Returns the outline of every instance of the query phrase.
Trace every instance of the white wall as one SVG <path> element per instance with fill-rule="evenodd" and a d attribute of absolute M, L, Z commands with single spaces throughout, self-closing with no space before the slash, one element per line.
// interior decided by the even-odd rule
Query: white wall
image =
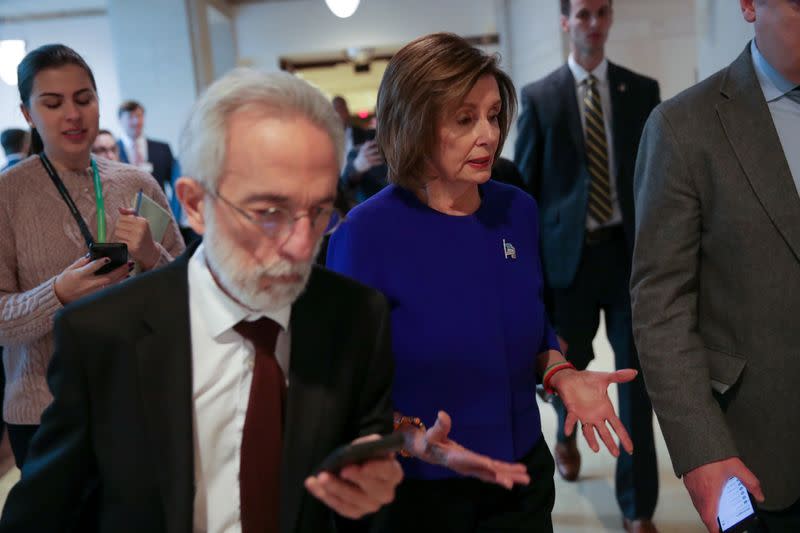
<path fill-rule="evenodd" d="M 351 46 L 380 46 L 403 44 L 419 36 L 436 31 L 451 31 L 464 36 L 473 36 L 496 32 L 495 0 L 488 1 L 440 0 L 364 0 L 355 14 L 347 19 L 339 19 L 329 11 L 322 0 L 298 0 L 290 2 L 273 2 L 243 5 L 236 10 L 235 21 L 239 55 L 241 59 L 255 66 L 270 70 L 279 70 L 278 58 L 283 55 L 343 50 Z"/>
<path fill-rule="evenodd" d="M 558 2 L 554 0 L 506 0 L 503 7 L 504 15 L 498 17 L 502 22 L 501 40 L 506 43 L 504 67 L 511 76 L 518 91 L 525 85 L 543 77 L 563 63 L 562 41 L 560 35 Z M 513 159 L 514 145 L 517 135 L 515 122 L 504 147 L 503 156 Z"/>
<path fill-rule="evenodd" d="M 233 20 L 221 12 L 213 6 L 209 4 L 206 8 L 214 76 L 215 80 L 237 66 L 237 55 L 235 34 Z"/>
<path fill-rule="evenodd" d="M 698 40 L 697 64 L 698 72 L 698 80 L 704 79 L 732 62 L 743 50 L 747 42 L 753 38 L 754 33 L 753 26 L 745 22 L 742 16 L 739 3 L 729 0 L 697 0 L 695 21 Z"/>
<path fill-rule="evenodd" d="M 0 0 L 0 16 L 4 17 L 7 16 L 11 17 L 39 13 L 49 13 L 61 11 L 73 11 L 77 10 L 105 8 L 106 4 L 106 0 Z"/>
<path fill-rule="evenodd" d="M 658 80 L 663 100 L 672 96 L 696 83 L 697 42 L 693 17 L 695 0 L 614 0 L 614 21 L 606 48 L 607 55 L 610 60 Z M 732 0 L 721 0 L 733 4 Z"/>
<path fill-rule="evenodd" d="M 139 100 L 146 109 L 145 134 L 150 137 L 168 142 L 175 153 L 180 131 L 196 95 L 195 78 L 186 2 L 179 0 L 108 0 L 108 8 L 115 60 L 117 64 L 121 98 Z"/>
<path fill-rule="evenodd" d="M 119 102 L 119 88 L 116 69 L 111 48 L 111 30 L 106 15 L 94 16 L 61 18 L 7 23 L 0 25 L 0 39 L 24 39 L 28 51 L 45 44 L 59 42 L 71 47 L 83 56 L 92 69 L 97 83 L 100 102 L 100 125 L 117 132 L 116 108 Z M 19 94 L 16 86 L 11 87 L 0 81 L 0 129 L 11 127 L 28 127 L 19 110 Z M 16 14 L 31 12 L 18 6 Z M 2 15 L 11 15 L 4 10 L 8 5 L 1 3 L 3 7 Z M 33 4 L 33 2 L 15 2 L 19 4 Z"/>

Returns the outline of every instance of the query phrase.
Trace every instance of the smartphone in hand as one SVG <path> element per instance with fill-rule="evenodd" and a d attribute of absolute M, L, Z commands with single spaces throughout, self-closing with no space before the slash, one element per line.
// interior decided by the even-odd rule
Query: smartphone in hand
<path fill-rule="evenodd" d="M 90 256 L 92 261 L 100 258 L 107 257 L 112 260 L 108 264 L 103 266 L 95 272 L 95 276 L 105 274 L 127 263 L 128 259 L 128 251 L 126 243 L 93 243 L 90 247 Z"/>
<path fill-rule="evenodd" d="M 725 484 L 720 498 L 718 516 L 718 523 L 721 533 L 739 533 L 760 531 L 751 498 L 745 487 L 738 478 L 732 477 Z"/>
<path fill-rule="evenodd" d="M 393 433 L 379 439 L 351 444 L 346 445 L 336 449 L 328 455 L 315 471 L 315 475 L 325 472 L 336 474 L 348 465 L 363 463 L 373 459 L 386 457 L 390 453 L 400 451 L 404 444 L 404 438 L 402 434 L 398 433 Z"/>

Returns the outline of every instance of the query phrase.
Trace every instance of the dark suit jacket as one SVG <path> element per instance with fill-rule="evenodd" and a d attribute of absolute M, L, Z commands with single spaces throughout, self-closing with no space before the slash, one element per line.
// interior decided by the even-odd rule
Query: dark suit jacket
<path fill-rule="evenodd" d="M 747 48 L 730 66 L 658 107 L 647 122 L 637 163 L 635 186 L 637 230 L 631 285 L 634 333 L 645 381 L 678 476 L 701 465 L 736 455 L 758 476 L 766 498 L 765 509 L 784 509 L 800 499 L 800 428 L 797 423 L 800 401 L 800 199 Z"/>
<path fill-rule="evenodd" d="M 68 532 L 83 493 L 96 484 L 94 508 L 89 511 L 97 526 L 74 529 L 114 533 L 192 533 L 194 486 L 192 377 L 187 274 L 189 251 L 170 265 L 70 305 L 58 315 L 55 325 L 55 352 L 47 377 L 55 400 L 44 413 L 20 480 L 10 493 L 0 523 L 0 532 Z M 393 365 L 390 349 L 388 306 L 380 293 L 324 269 L 315 269 L 306 291 L 293 306 L 291 320 L 291 358 L 281 481 L 281 532 L 319 533 L 334 530 L 334 513 L 304 490 L 303 480 L 335 448 L 365 434 L 390 432 L 392 428 L 391 385 Z"/>
<path fill-rule="evenodd" d="M 388 167 L 385 163 L 372 167 L 359 176 L 355 169 L 354 162 L 358 154 L 360 145 L 352 148 L 346 157 L 346 164 L 340 178 L 343 188 L 352 207 L 366 200 L 384 188 L 388 183 Z"/>
<path fill-rule="evenodd" d="M 152 164 L 153 168 L 152 174 L 163 190 L 166 183 L 170 183 L 173 176 L 173 166 L 174 158 L 169 145 L 163 142 L 147 139 L 148 161 Z M 117 142 L 121 162 L 126 163 L 130 163 L 131 159 L 125 150 L 124 144 L 120 139 Z"/>
<path fill-rule="evenodd" d="M 518 135 L 515 150 L 515 161 L 522 174 L 530 193 L 537 199 L 540 209 L 542 253 L 545 278 L 550 288 L 567 288 L 574 278 L 583 248 L 588 198 L 589 172 L 574 77 L 566 64 L 544 78 L 523 88 L 521 99 L 523 109 L 518 122 Z M 640 136 L 647 117 L 660 100 L 658 85 L 656 81 L 609 62 L 608 75 L 612 115 L 614 154 L 617 170 L 616 183 L 625 232 L 632 252 L 634 231 L 633 174 Z"/>

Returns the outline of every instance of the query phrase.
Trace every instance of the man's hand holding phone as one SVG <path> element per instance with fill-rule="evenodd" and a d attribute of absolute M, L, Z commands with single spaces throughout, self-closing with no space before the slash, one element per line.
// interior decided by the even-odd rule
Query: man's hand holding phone
<path fill-rule="evenodd" d="M 71 264 L 55 278 L 54 288 L 56 296 L 63 305 L 70 303 L 97 290 L 119 282 L 127 277 L 132 267 L 132 263 L 125 263 L 104 274 L 97 274 L 97 271 L 110 264 L 112 259 L 105 257 L 100 257 L 94 260 L 87 254 Z"/>
<path fill-rule="evenodd" d="M 709 532 L 716 533 L 720 531 L 717 519 L 719 511 L 719 505 L 724 486 L 731 477 L 737 477 L 758 502 L 764 502 L 764 496 L 757 478 L 744 464 L 738 457 L 732 457 L 723 460 L 710 463 L 698 467 L 684 474 L 683 481 L 691 497 L 693 504 Z"/>
<path fill-rule="evenodd" d="M 339 514 L 347 518 L 356 519 L 375 512 L 394 499 L 395 489 L 402 479 L 402 470 L 393 452 L 381 454 L 358 464 L 348 464 L 336 473 L 324 470 L 305 479 L 305 486 L 309 492 Z M 365 443 L 381 439 L 378 435 L 371 435 L 354 440 L 352 444 Z"/>

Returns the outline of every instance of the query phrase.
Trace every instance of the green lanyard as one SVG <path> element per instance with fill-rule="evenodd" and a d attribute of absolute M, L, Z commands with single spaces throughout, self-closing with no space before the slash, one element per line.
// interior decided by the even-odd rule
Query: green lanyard
<path fill-rule="evenodd" d="M 91 162 L 91 167 L 92 167 L 97 213 L 97 222 L 98 226 L 97 231 L 97 242 L 102 243 L 106 242 L 106 227 L 105 210 L 101 183 L 99 174 L 95 160 L 92 157 Z"/>

